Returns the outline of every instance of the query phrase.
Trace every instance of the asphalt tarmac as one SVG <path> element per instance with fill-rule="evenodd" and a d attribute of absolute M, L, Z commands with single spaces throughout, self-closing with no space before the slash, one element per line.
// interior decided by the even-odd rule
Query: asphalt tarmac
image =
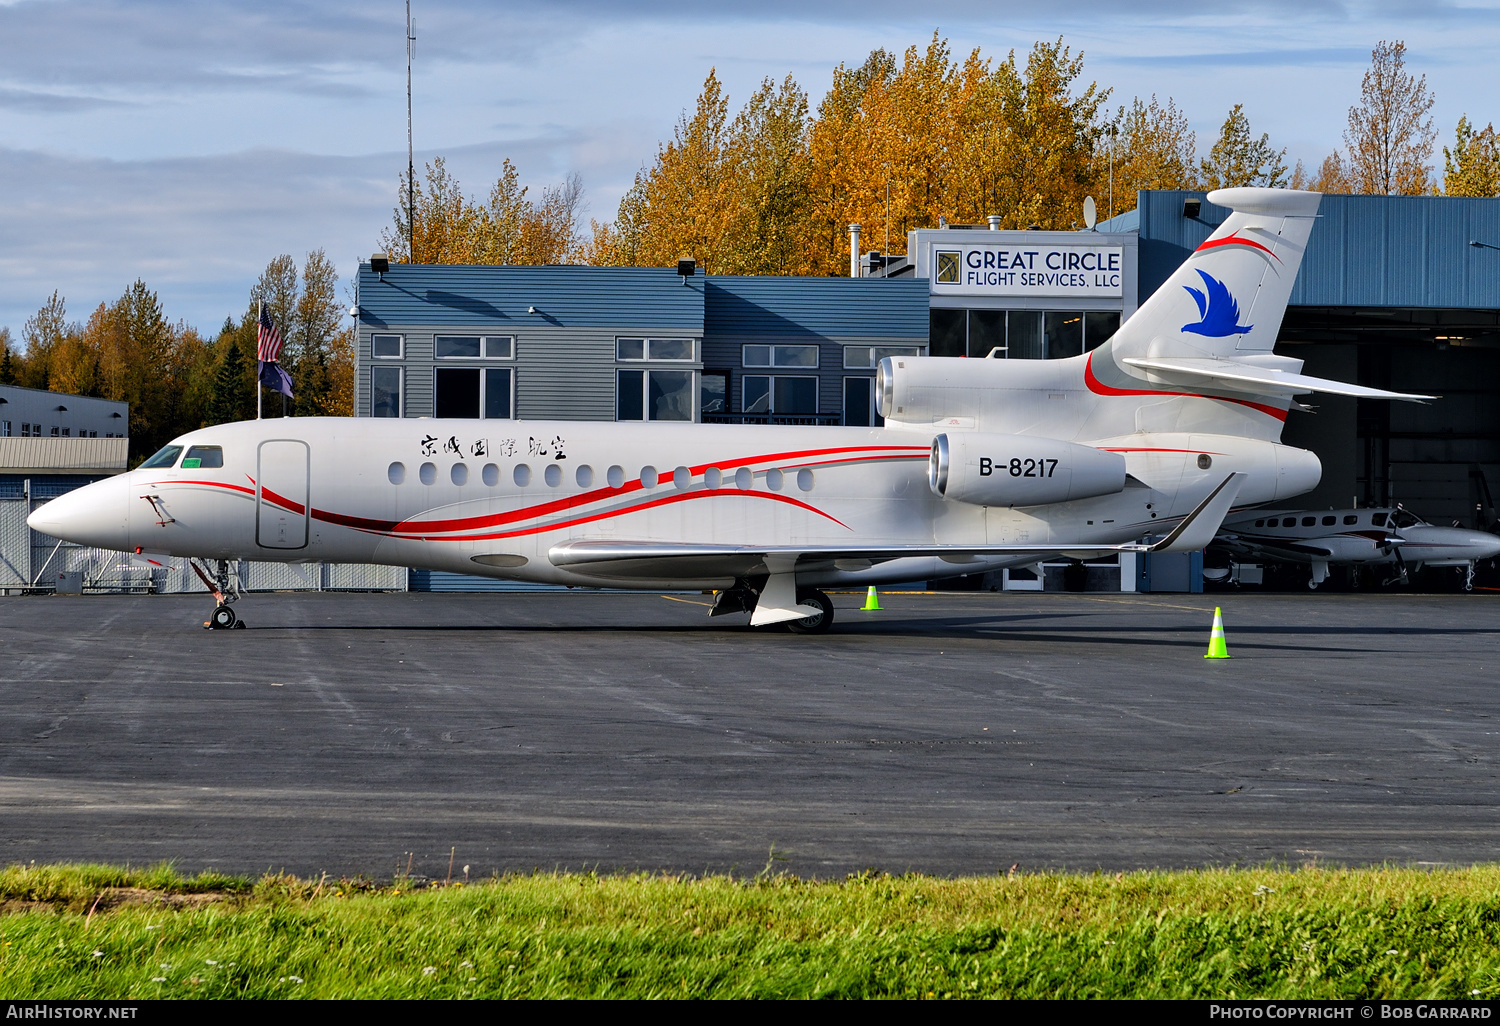
<path fill-rule="evenodd" d="M 859 612 L 862 596 L 838 595 L 835 632 L 811 637 L 748 629 L 743 615 L 708 620 L 706 596 L 570 593 L 491 595 L 274 594 L 250 596 L 237 607 L 249 630 L 205 632 L 208 597 L 101 596 L 0 598 L 0 861 L 174 862 L 183 870 L 391 875 L 446 876 L 452 850 L 455 875 L 557 869 L 757 873 L 765 867 L 821 879 L 869 868 L 945 875 L 1064 868 L 1078 870 L 1265 864 L 1467 864 L 1500 858 L 1500 595 L 886 594 L 882 613 Z M 1204 660 L 1214 604 L 1223 605 L 1231 660 Z"/>

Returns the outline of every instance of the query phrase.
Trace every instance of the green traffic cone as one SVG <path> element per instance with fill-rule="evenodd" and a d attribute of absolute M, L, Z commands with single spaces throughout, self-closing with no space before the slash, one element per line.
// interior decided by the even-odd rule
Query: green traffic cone
<path fill-rule="evenodd" d="M 867 593 L 867 597 L 864 605 L 861 611 L 880 611 L 881 608 L 878 599 L 877 591 L 875 586 L 869 586 Z"/>
<path fill-rule="evenodd" d="M 1220 608 L 1216 606 L 1213 622 L 1209 647 L 1204 657 L 1212 659 L 1230 659 L 1226 644 L 1221 612 Z"/>

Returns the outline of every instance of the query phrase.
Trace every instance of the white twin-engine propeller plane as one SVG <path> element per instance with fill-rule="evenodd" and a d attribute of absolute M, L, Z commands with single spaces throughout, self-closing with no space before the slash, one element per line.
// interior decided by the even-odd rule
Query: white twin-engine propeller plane
<path fill-rule="evenodd" d="M 226 559 L 363 562 L 463 572 L 544 583 L 645 589 L 716 589 L 713 614 L 750 612 L 752 625 L 785 623 L 798 632 L 822 632 L 833 623 L 833 604 L 819 588 L 889 583 L 988 571 L 1060 554 L 1084 559 L 1123 551 L 1190 551 L 1210 542 L 1231 508 L 1283 500 L 1316 487 L 1322 470 L 1315 454 L 1278 443 L 1293 395 L 1310 392 L 1409 400 L 1428 399 L 1303 376 L 1300 361 L 1271 353 L 1321 197 L 1315 193 L 1237 187 L 1208 196 L 1233 212 L 1111 339 L 1085 356 L 1049 361 L 890 357 L 878 367 L 877 390 L 883 428 L 856 428 L 452 420 L 280 419 L 227 424 L 184 434 L 132 472 L 70 492 L 33 512 L 31 527 L 62 539 L 141 555 L 220 561 L 217 576 L 193 564 L 220 602 L 210 623 L 234 626 Z"/>

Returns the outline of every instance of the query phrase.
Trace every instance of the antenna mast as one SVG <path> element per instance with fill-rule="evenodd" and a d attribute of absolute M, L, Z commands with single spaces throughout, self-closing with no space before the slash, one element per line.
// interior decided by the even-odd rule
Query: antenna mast
<path fill-rule="evenodd" d="M 408 218 L 408 262 L 415 262 L 414 241 L 414 169 L 412 119 L 412 64 L 416 39 L 411 13 L 411 1 L 406 0 L 406 25 L 407 83 L 408 171 L 407 196 Z"/>

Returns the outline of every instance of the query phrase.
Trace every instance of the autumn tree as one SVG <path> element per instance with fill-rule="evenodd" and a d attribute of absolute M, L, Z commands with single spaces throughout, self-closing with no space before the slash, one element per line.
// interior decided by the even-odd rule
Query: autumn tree
<path fill-rule="evenodd" d="M 736 202 L 721 259 L 727 274 L 789 274 L 801 267 L 802 245 L 809 208 L 807 142 L 808 98 L 790 74 L 777 86 L 768 77 L 745 105 L 730 130 L 727 159 L 730 183 Z"/>
<path fill-rule="evenodd" d="M 1270 145 L 1268 134 L 1262 133 L 1258 139 L 1253 136 L 1242 104 L 1236 104 L 1229 113 L 1207 158 L 1201 162 L 1200 171 L 1203 188 L 1210 189 L 1243 186 L 1278 188 L 1286 186 L 1288 169 L 1284 162 L 1285 149 L 1277 150 Z"/>
<path fill-rule="evenodd" d="M 1490 197 L 1500 196 L 1500 148 L 1493 123 L 1477 131 L 1464 114 L 1458 122 L 1453 147 L 1443 147 L 1445 170 L 1442 190 L 1446 195 Z"/>
<path fill-rule="evenodd" d="M 1139 190 L 1194 189 L 1199 187 L 1197 175 L 1196 133 L 1190 128 L 1186 114 L 1177 107 L 1170 96 L 1163 106 L 1153 94 L 1148 102 L 1136 97 L 1129 108 L 1120 107 L 1111 126 L 1113 150 L 1113 213 L 1123 213 L 1135 208 Z M 1110 177 L 1106 170 L 1106 188 Z"/>
<path fill-rule="evenodd" d="M 1363 76 L 1360 102 L 1349 109 L 1347 130 L 1344 135 L 1346 147 L 1347 178 L 1354 192 L 1385 195 L 1418 195 L 1428 191 L 1431 175 L 1430 161 L 1436 136 L 1429 114 L 1434 101 L 1426 86 L 1425 76 L 1414 77 L 1404 69 L 1405 43 L 1381 41 L 1372 52 L 1372 66 Z"/>
<path fill-rule="evenodd" d="M 442 156 L 425 166 L 425 182 L 413 187 L 413 218 L 410 224 L 404 203 L 393 210 L 393 225 L 382 233 L 381 245 L 396 261 L 429 264 L 548 264 L 568 262 L 580 245 L 578 223 L 585 202 L 581 179 L 574 173 L 560 184 L 543 190 L 540 202 L 530 200 L 513 164 L 506 159 L 485 203 L 466 195 L 457 179 L 447 169 Z M 402 174 L 398 191 L 402 199 L 406 197 L 406 175 Z"/>
<path fill-rule="evenodd" d="M 243 371 L 253 403 L 257 367 L 255 362 L 259 305 L 263 303 L 284 340 L 280 362 L 294 383 L 288 412 L 298 416 L 329 415 L 352 415 L 352 389 L 346 406 L 336 395 L 343 376 L 352 375 L 352 325 L 344 324 L 344 308 L 337 295 L 338 272 L 321 248 L 308 253 L 300 272 L 293 257 L 284 253 L 272 259 L 251 290 L 249 306 L 238 327 L 231 320 L 221 332 L 217 348 L 222 349 L 227 339 L 248 354 Z M 227 379 L 220 381 L 227 356 L 220 354 L 212 393 L 218 397 L 227 386 Z M 282 403 L 263 403 L 264 414 L 280 415 Z M 341 365 L 346 359 L 351 365 L 347 372 Z M 223 401 L 215 408 L 223 411 Z"/>

